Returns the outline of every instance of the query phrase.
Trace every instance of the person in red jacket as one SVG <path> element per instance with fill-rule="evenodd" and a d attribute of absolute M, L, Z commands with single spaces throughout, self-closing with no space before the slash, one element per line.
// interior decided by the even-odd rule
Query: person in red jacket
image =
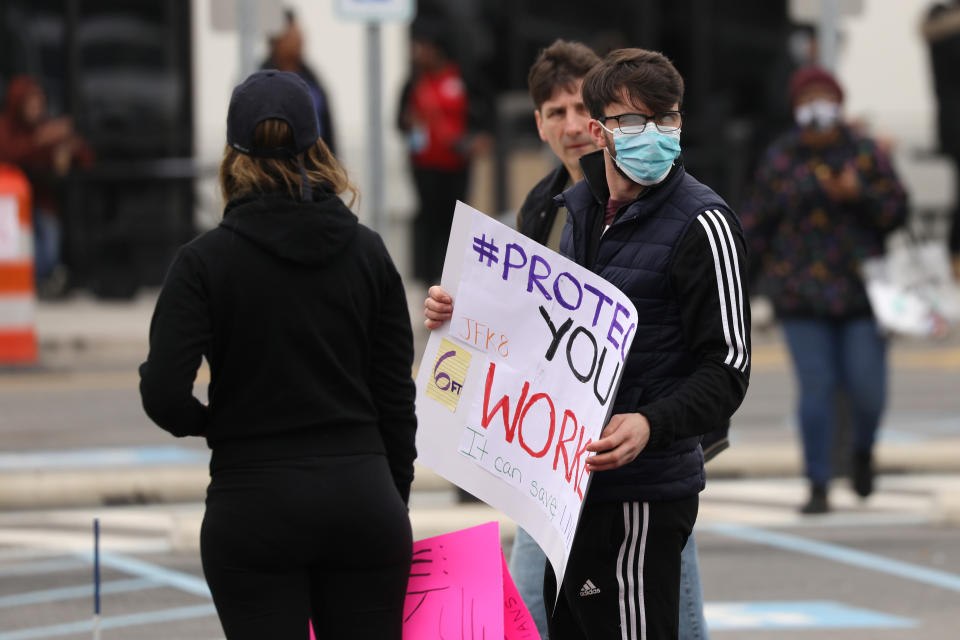
<path fill-rule="evenodd" d="M 399 127 L 407 136 L 414 181 L 418 197 L 418 210 L 413 225 L 414 276 L 428 283 L 438 282 L 441 274 L 451 222 L 456 201 L 466 199 L 470 157 L 468 129 L 468 94 L 459 68 L 452 58 L 451 51 L 440 25 L 424 22 L 413 24 L 411 36 L 411 58 L 413 74 L 402 92 Z"/>
<path fill-rule="evenodd" d="M 40 291 L 48 290 L 60 261 L 61 229 L 56 190 L 56 180 L 76 168 L 87 168 L 93 164 L 93 155 L 88 145 L 76 132 L 69 117 L 52 117 L 48 114 L 46 97 L 41 87 L 32 77 L 21 75 L 13 78 L 8 85 L 4 109 L 0 117 L 0 161 L 16 165 L 27 174 L 34 192 L 35 209 L 33 218 L 35 251 L 35 269 Z"/>

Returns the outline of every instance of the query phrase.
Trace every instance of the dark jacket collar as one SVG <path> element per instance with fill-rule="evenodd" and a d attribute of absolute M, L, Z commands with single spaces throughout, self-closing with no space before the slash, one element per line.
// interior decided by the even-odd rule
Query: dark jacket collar
<path fill-rule="evenodd" d="M 535 215 L 537 211 L 548 207 L 553 199 L 563 191 L 570 179 L 569 173 L 563 164 L 560 164 L 537 183 L 531 190 L 523 205 L 522 210 L 524 216 Z"/>
<path fill-rule="evenodd" d="M 570 180 L 569 173 L 564 165 L 560 164 L 549 174 L 546 177 L 541 183 L 544 190 L 544 195 L 551 194 L 551 197 L 561 192 Z"/>
<path fill-rule="evenodd" d="M 591 210 L 594 205 L 605 207 L 610 197 L 609 188 L 606 181 L 604 149 L 581 156 L 580 164 L 583 171 L 584 179 L 557 197 L 561 197 L 571 213 Z M 667 177 L 661 183 L 645 188 L 634 201 L 630 203 L 620 219 L 627 219 L 635 217 L 643 212 L 658 208 L 674 191 L 682 180 L 685 174 L 682 158 L 678 158 Z"/>

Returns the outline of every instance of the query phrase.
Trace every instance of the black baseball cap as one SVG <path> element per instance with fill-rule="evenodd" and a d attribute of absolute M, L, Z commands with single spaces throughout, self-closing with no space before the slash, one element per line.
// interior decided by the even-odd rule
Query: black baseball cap
<path fill-rule="evenodd" d="M 234 149 L 249 156 L 271 158 L 296 156 L 312 146 L 320 136 L 316 110 L 312 96 L 306 83 L 295 73 L 273 70 L 263 70 L 250 75 L 244 82 L 234 88 L 227 113 L 227 142 Z M 292 143 L 283 147 L 269 148 L 256 148 L 254 142 L 254 131 L 261 122 L 270 119 L 278 119 L 287 123 L 292 132 Z"/>

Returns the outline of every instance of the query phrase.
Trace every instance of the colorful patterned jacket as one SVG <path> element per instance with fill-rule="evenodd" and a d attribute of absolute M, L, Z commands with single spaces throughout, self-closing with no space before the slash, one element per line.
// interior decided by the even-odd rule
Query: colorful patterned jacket
<path fill-rule="evenodd" d="M 871 139 L 844 125 L 839 130 L 835 141 L 823 147 L 815 147 L 805 143 L 801 129 L 795 128 L 778 139 L 768 148 L 757 170 L 751 196 L 741 209 L 741 218 L 752 252 L 752 273 L 760 276 L 760 290 L 769 295 L 779 316 L 835 317 L 842 318 L 869 315 L 871 311 L 860 272 L 862 259 L 883 253 L 885 236 L 905 222 L 907 211 L 906 195 L 886 153 Z M 860 198 L 843 202 L 831 200 L 816 174 L 836 175 L 848 166 L 855 168 L 860 186 Z"/>

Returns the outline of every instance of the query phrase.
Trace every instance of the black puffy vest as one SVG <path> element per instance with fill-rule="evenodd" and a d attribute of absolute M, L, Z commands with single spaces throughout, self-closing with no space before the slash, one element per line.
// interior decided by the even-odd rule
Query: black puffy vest
<path fill-rule="evenodd" d="M 613 414 L 633 412 L 643 405 L 669 395 L 693 372 L 695 363 L 683 337 L 679 306 L 670 282 L 670 268 L 675 251 L 690 226 L 701 212 L 710 208 L 729 208 L 717 194 L 686 173 L 682 165 L 677 165 L 665 182 L 646 192 L 627 206 L 597 243 L 594 234 L 598 233 L 597 220 L 604 217 L 607 193 L 602 171 L 589 171 L 586 157 L 582 160 L 586 178 L 557 197 L 567 207 L 569 217 L 561 243 L 561 253 L 595 272 L 630 297 L 638 313 L 638 324 L 613 409 Z M 699 436 L 675 441 L 663 449 L 645 449 L 627 466 L 594 474 L 587 498 L 590 502 L 672 500 L 694 495 L 704 488 L 705 477 Z"/>

